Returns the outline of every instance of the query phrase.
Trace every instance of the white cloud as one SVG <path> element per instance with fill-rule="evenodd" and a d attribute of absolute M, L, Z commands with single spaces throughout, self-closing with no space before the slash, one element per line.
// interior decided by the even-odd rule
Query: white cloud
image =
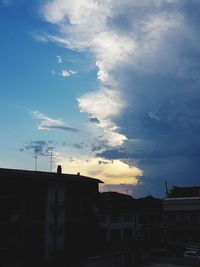
<path fill-rule="evenodd" d="M 68 72 L 70 71 L 65 70 L 61 70 L 63 71 L 59 74 L 64 77 L 68 77 L 72 75 Z"/>
<path fill-rule="evenodd" d="M 122 100 L 122 98 L 119 91 L 111 90 L 105 88 L 96 92 L 91 92 L 83 96 L 78 99 L 79 104 L 81 112 L 86 112 L 92 115 L 97 118 L 100 122 L 100 126 L 106 129 L 114 130 L 116 129 L 116 125 L 110 120 L 110 117 L 116 116 L 123 108 L 125 104 Z M 95 105 L 90 105 L 91 103 L 95 103 Z"/>
<path fill-rule="evenodd" d="M 179 11 L 180 1 L 166 0 L 141 0 L 139 3 L 138 0 L 107 0 L 101 1 L 87 0 L 83 1 L 79 0 L 74 1 L 70 0 L 53 0 L 45 4 L 42 11 L 46 20 L 59 26 L 60 32 L 59 36 L 46 36 L 48 40 L 57 42 L 71 49 L 78 50 L 89 50 L 96 56 L 97 76 L 101 83 L 100 89 L 95 92 L 81 96 L 78 100 L 80 110 L 87 113 L 91 116 L 96 117 L 99 121 L 98 127 L 101 127 L 110 137 L 110 142 L 113 146 L 122 144 L 126 137 L 120 133 L 115 121 L 120 115 L 126 106 L 125 95 L 126 88 L 119 76 L 119 70 L 127 67 L 141 71 L 150 72 L 156 72 L 161 70 L 160 65 L 166 70 L 172 72 L 177 68 L 179 55 L 176 50 L 172 44 L 173 40 L 176 42 L 180 36 L 185 34 L 185 24 L 183 16 Z M 63 70 L 61 75 L 65 77 L 72 75 L 69 71 Z"/>
<path fill-rule="evenodd" d="M 58 55 L 55 57 L 57 58 L 57 62 L 60 64 L 64 63 L 63 62 L 62 57 Z"/>
<path fill-rule="evenodd" d="M 78 98 L 80 111 L 88 113 L 89 117 L 94 117 L 99 121 L 95 126 L 102 129 L 104 137 L 111 147 L 122 145 L 125 140 L 137 138 L 143 140 L 151 135 L 159 134 L 157 127 L 154 134 L 153 126 L 166 122 L 165 131 L 170 128 L 169 122 L 193 120 L 191 113 L 181 96 L 186 95 L 181 88 L 177 89 L 176 83 L 171 87 L 172 79 L 167 77 L 175 76 L 181 78 L 195 78 L 199 76 L 198 65 L 194 60 L 188 60 L 184 53 L 188 46 L 193 46 L 198 35 L 191 27 L 181 5 L 187 1 L 169 0 L 123 0 L 107 0 L 101 1 L 87 0 L 83 1 L 55 0 L 45 4 L 43 11 L 44 17 L 50 22 L 58 25 L 60 31 L 57 36 L 46 36 L 48 40 L 57 42 L 68 48 L 80 51 L 88 51 L 94 54 L 97 68 L 97 77 L 100 81 L 100 88 L 92 92 L 87 93 Z M 175 99 L 179 105 L 173 106 L 169 104 L 171 99 Z M 157 76 L 164 81 L 159 84 L 156 76 L 156 83 L 153 75 Z M 152 147 L 160 141 L 155 136 Z M 138 74 L 143 81 L 134 81 Z M 148 85 L 148 74 L 152 76 Z M 150 119 L 151 123 L 145 121 Z M 168 110 L 165 109 L 168 104 Z"/>
<path fill-rule="evenodd" d="M 91 125 L 91 129 L 108 142 L 110 147 L 119 146 L 124 142 L 124 146 L 120 147 L 120 151 L 133 155 L 130 161 L 136 158 L 147 176 L 155 174 L 165 177 L 171 177 L 179 172 L 179 177 L 198 177 L 199 167 L 198 163 L 200 142 L 199 135 L 199 102 L 200 98 L 199 87 L 199 59 L 200 55 L 199 26 L 200 21 L 198 11 L 200 7 L 199 1 L 195 0 L 101 0 L 53 0 L 47 2 L 43 9 L 43 14 L 46 20 L 57 25 L 58 34 L 42 37 L 46 41 L 53 41 L 69 49 L 88 52 L 94 55 L 100 87 L 77 98 L 81 112 L 86 112 L 90 118 L 95 118 L 99 122 Z M 189 158 L 187 171 L 181 171 L 181 164 L 176 164 L 176 157 Z M 108 147 L 104 148 L 117 152 L 117 150 Z M 139 140 L 137 144 L 132 141 L 135 139 Z M 115 153 L 116 159 L 121 153 Z M 168 162 L 166 168 L 164 162 Z"/>
<path fill-rule="evenodd" d="M 78 73 L 77 72 L 72 70 L 61 70 L 63 71 L 59 74 L 64 77 L 69 77 L 74 75 Z"/>
<path fill-rule="evenodd" d="M 99 123 L 96 125 L 104 129 L 105 139 L 108 140 L 108 145 L 113 146 L 117 146 L 122 144 L 126 138 L 125 136 L 118 133 L 117 132 L 117 125 L 110 119 L 118 115 L 118 113 L 122 110 L 125 105 L 125 102 L 123 101 L 119 91 L 111 90 L 104 88 L 104 89 L 97 91 L 99 92 L 89 93 L 79 98 L 78 101 L 81 113 L 82 112 L 86 112 L 92 116 L 98 119 Z"/>
<path fill-rule="evenodd" d="M 63 120 L 59 119 L 53 119 L 38 111 L 34 111 L 30 113 L 32 113 L 33 119 L 37 119 L 40 120 L 40 124 L 38 125 L 38 129 L 41 130 L 61 130 L 69 132 L 71 132 L 75 133 L 81 131 L 77 128 L 73 128 L 73 127 L 66 126 Z"/>
<path fill-rule="evenodd" d="M 78 74 L 77 73 L 77 71 L 71 70 L 67 71 L 72 75 Z"/>
<path fill-rule="evenodd" d="M 152 119 L 157 120 L 159 121 L 161 118 L 155 114 L 155 113 L 150 111 L 149 113 L 149 117 Z"/>
<path fill-rule="evenodd" d="M 64 126 L 64 122 L 62 120 L 58 119 L 53 119 L 38 111 L 33 111 L 32 113 L 33 119 L 37 119 L 40 120 L 40 124 L 38 125 L 38 129 L 41 130 L 51 130 L 49 129 L 53 126 Z"/>

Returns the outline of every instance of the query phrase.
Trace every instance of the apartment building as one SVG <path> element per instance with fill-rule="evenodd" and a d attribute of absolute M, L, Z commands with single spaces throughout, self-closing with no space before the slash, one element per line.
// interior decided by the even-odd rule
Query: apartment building
<path fill-rule="evenodd" d="M 0 169 L 0 258 L 9 261 L 20 262 L 25 261 L 32 262 L 57 261 L 70 262 L 71 266 L 80 266 L 90 256 L 96 253 L 96 247 L 98 236 L 98 219 L 97 212 L 98 190 L 98 185 L 102 181 L 77 174 L 63 174 L 59 165 L 57 173 L 6 169 Z"/>
<path fill-rule="evenodd" d="M 163 200 L 164 221 L 166 233 L 166 238 L 168 243 L 183 244 L 200 243 L 200 187 L 173 187 L 171 191 L 169 192 L 168 197 Z"/>

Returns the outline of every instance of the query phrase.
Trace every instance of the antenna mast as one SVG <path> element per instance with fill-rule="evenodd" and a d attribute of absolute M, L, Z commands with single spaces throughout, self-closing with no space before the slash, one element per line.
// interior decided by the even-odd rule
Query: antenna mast
<path fill-rule="evenodd" d="M 36 149 L 35 153 L 35 157 L 34 155 L 35 161 L 35 171 L 37 171 L 37 163 L 38 155 L 38 151 Z"/>
<path fill-rule="evenodd" d="M 165 181 L 165 190 L 166 196 L 167 198 L 169 194 L 168 187 L 168 183 L 166 179 Z"/>
<path fill-rule="evenodd" d="M 141 193 L 140 182 L 139 178 L 137 178 L 138 190 L 138 198 L 140 198 L 141 197 Z"/>
<path fill-rule="evenodd" d="M 50 172 L 52 172 L 53 158 L 53 151 L 54 147 L 51 147 L 50 150 Z"/>

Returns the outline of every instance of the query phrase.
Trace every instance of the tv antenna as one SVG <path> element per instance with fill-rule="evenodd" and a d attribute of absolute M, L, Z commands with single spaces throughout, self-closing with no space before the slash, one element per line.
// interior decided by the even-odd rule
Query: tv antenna
<path fill-rule="evenodd" d="M 138 192 L 138 198 L 142 197 L 141 196 L 141 186 L 139 178 L 137 178 Z"/>
<path fill-rule="evenodd" d="M 50 172 L 52 172 L 53 158 L 53 151 L 54 147 L 50 147 L 49 149 L 50 155 Z"/>
<path fill-rule="evenodd" d="M 38 152 L 39 151 L 35 150 L 35 156 L 34 154 L 35 162 L 35 171 L 37 171 L 37 164 L 38 156 Z"/>

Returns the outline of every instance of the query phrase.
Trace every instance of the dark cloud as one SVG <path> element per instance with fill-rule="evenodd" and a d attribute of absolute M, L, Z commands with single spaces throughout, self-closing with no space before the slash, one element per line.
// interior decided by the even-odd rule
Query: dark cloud
<path fill-rule="evenodd" d="M 53 145 L 52 141 L 47 141 L 47 142 L 43 140 L 38 140 L 36 141 L 31 141 L 26 145 L 22 148 L 18 149 L 22 152 L 28 151 L 29 152 L 33 152 L 31 153 L 36 154 L 42 156 L 49 156 L 50 154 L 51 149 L 52 151 Z"/>
<path fill-rule="evenodd" d="M 79 99 L 79 107 L 82 112 L 87 112 L 91 122 L 96 123 L 100 121 L 104 131 L 111 130 L 112 134 L 117 132 L 127 137 L 127 141 L 113 149 L 107 146 L 107 142 L 99 137 L 92 144 L 92 151 L 96 151 L 97 155 L 110 159 L 121 159 L 131 165 L 136 165 L 145 172 L 137 189 L 142 195 L 142 187 L 150 184 L 151 194 L 163 193 L 164 182 L 166 178 L 171 185 L 194 185 L 199 183 L 198 177 L 200 172 L 200 166 L 199 162 L 200 156 L 200 70 L 200 36 L 199 32 L 200 18 L 200 0 L 144 1 L 131 0 L 120 2 L 120 9 L 117 1 L 106 1 L 105 6 L 109 12 L 109 17 L 105 17 L 105 27 L 101 33 L 91 26 L 91 32 L 87 24 L 80 24 L 81 28 L 77 25 L 79 31 L 70 28 L 70 32 L 64 33 L 63 38 L 70 36 L 76 50 L 79 46 L 84 50 L 83 39 L 86 45 L 85 49 L 91 48 L 95 55 L 95 60 L 98 64 L 98 73 L 102 88 L 94 93 L 89 93 Z M 108 40 L 112 45 L 107 47 L 102 40 L 103 35 L 108 32 Z M 93 21 L 93 17 L 86 16 L 86 21 Z M 93 43 L 94 32 L 98 36 Z M 65 22 L 61 20 L 62 29 Z M 72 11 L 76 10 L 72 4 Z M 103 114 L 102 109 L 108 112 Z M 107 128 L 109 124 L 114 127 Z M 65 18 L 70 14 L 66 13 Z"/>
<path fill-rule="evenodd" d="M 69 127 L 65 126 L 61 126 L 51 125 L 52 126 L 46 125 L 48 126 L 43 125 L 43 129 L 55 129 L 67 131 L 77 133 L 75 132 L 80 132 L 80 129 Z"/>
<path fill-rule="evenodd" d="M 102 150 L 102 148 L 106 148 L 105 147 L 99 144 L 92 144 L 92 151 L 94 152 Z"/>
<path fill-rule="evenodd" d="M 84 145 L 85 147 L 84 143 L 76 143 L 78 144 L 73 144 L 73 146 L 77 149 L 84 149 Z"/>
<path fill-rule="evenodd" d="M 144 176 L 140 179 L 146 184 L 150 183 L 151 189 L 151 194 L 159 195 L 159 189 L 163 194 L 163 180 L 168 179 L 170 186 L 177 185 L 199 185 L 199 179 L 200 167 L 199 163 L 200 157 L 200 89 L 200 41 L 199 27 L 200 19 L 199 15 L 200 5 L 200 1 L 182 1 L 180 11 L 184 18 L 185 25 L 182 33 L 177 33 L 177 36 L 172 35 L 172 39 L 168 36 L 163 46 L 163 54 L 158 54 L 152 61 L 152 65 L 148 68 L 139 69 L 128 66 L 121 66 L 120 71 L 116 70 L 113 75 L 125 90 L 123 91 L 124 97 L 127 101 L 127 105 L 121 114 L 115 121 L 119 128 L 121 134 L 125 135 L 128 139 L 121 148 L 113 149 L 106 149 L 97 155 L 109 159 L 121 159 L 129 164 L 135 164 L 144 171 Z M 169 56 L 171 64 L 167 65 L 169 63 L 166 56 Z M 174 58 L 170 57 L 174 54 Z M 141 64 L 145 63 L 141 60 Z"/>
<path fill-rule="evenodd" d="M 172 154 L 165 152 L 159 151 L 155 151 L 147 152 L 143 151 L 134 153 L 127 153 L 129 152 L 114 149 L 112 150 L 107 150 L 101 153 L 98 153 L 97 156 L 98 156 L 109 159 L 131 159 L 129 158 L 136 159 L 156 159 L 165 158 L 174 155 L 171 153 Z"/>
<path fill-rule="evenodd" d="M 91 146 L 91 150 L 94 152 L 101 151 L 101 150 L 109 148 L 108 143 L 107 145 L 107 140 L 105 140 L 103 136 L 99 136 L 97 137 L 93 140 L 92 141 Z"/>
<path fill-rule="evenodd" d="M 99 123 L 101 122 L 95 117 L 91 117 L 89 118 L 90 122 L 98 124 Z"/>
<path fill-rule="evenodd" d="M 110 164 L 110 160 L 109 162 L 107 161 L 100 160 L 101 161 L 98 161 L 99 166 L 100 165 L 103 164 L 105 165 Z"/>

